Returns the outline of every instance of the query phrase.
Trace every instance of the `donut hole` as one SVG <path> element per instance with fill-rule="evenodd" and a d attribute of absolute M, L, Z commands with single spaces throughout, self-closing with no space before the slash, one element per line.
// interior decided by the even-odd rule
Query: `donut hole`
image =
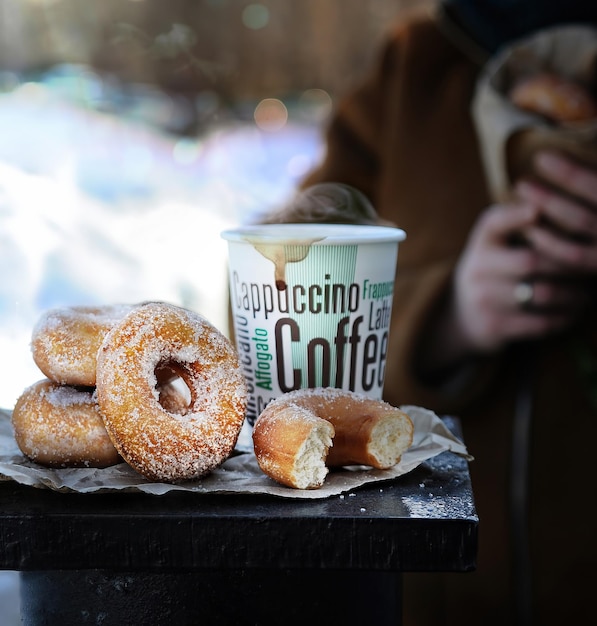
<path fill-rule="evenodd" d="M 156 367 L 154 372 L 158 386 L 167 384 L 173 381 L 179 377 L 179 374 L 177 370 L 172 364 L 168 363 L 160 363 Z"/>
<path fill-rule="evenodd" d="M 179 391 L 184 398 L 185 402 L 185 406 L 188 408 L 191 402 L 191 393 L 190 389 L 185 380 L 184 377 L 179 376 L 170 383 Z"/>
<path fill-rule="evenodd" d="M 185 379 L 185 375 L 184 371 L 174 365 L 170 364 L 161 364 L 156 367 L 155 373 L 157 384 L 156 388 L 159 404 L 169 413 L 185 415 L 190 407 L 192 398 L 190 389 Z"/>

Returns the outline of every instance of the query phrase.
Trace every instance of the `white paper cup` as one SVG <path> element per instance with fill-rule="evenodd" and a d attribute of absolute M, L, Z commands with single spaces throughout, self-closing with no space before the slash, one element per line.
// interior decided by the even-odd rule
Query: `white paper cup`
<path fill-rule="evenodd" d="M 251 425 L 268 402 L 286 392 L 305 387 L 335 387 L 360 392 L 375 398 L 382 398 L 394 284 L 399 244 L 405 237 L 404 231 L 395 228 L 376 226 L 310 224 L 277 224 L 249 227 L 224 231 L 221 236 L 228 241 L 231 308 L 236 343 L 249 392 L 247 419 Z"/>

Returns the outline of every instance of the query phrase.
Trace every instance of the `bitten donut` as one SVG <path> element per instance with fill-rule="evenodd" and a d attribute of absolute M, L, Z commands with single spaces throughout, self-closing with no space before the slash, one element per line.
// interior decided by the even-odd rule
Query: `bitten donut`
<path fill-rule="evenodd" d="M 33 329 L 31 345 L 33 359 L 45 376 L 58 383 L 79 386 L 96 386 L 96 361 L 98 351 L 107 332 L 134 307 L 126 305 L 113 305 L 96 307 L 78 306 L 53 309 L 46 312 L 42 315 Z"/>
<path fill-rule="evenodd" d="M 278 482 L 295 488 L 310 489 L 321 487 L 330 467 L 350 465 L 365 465 L 380 469 L 386 469 L 398 463 L 402 455 L 412 444 L 414 429 L 412 421 L 407 414 L 385 402 L 369 398 L 359 394 L 332 388 L 301 389 L 285 394 L 269 403 L 255 422 L 253 433 L 253 443 L 258 464 L 265 473 Z"/>
<path fill-rule="evenodd" d="M 509 92 L 509 97 L 514 104 L 521 109 L 541 115 L 557 123 L 565 123 L 586 121 L 597 117 L 597 104 L 591 94 L 581 85 L 567 78 L 550 73 L 544 72 L 517 80 Z"/>
<path fill-rule="evenodd" d="M 16 441 L 23 454 L 36 463 L 51 467 L 96 467 L 101 468 L 116 464 L 121 460 L 106 431 L 93 391 L 89 389 L 79 389 L 44 379 L 26 388 L 17 401 L 12 414 L 12 422 Z"/>
<path fill-rule="evenodd" d="M 237 441 L 244 419 L 247 397 L 246 384 L 240 368 L 236 351 L 228 339 L 199 314 L 165 303 L 148 303 L 132 310 L 107 333 L 98 354 L 97 367 L 97 397 L 107 430 L 119 453 L 133 468 L 146 477 L 156 481 L 177 482 L 202 476 L 221 464 L 231 453 Z M 185 411 L 170 412 L 160 405 L 155 371 L 165 366 L 177 373 L 189 389 L 190 399 Z"/>

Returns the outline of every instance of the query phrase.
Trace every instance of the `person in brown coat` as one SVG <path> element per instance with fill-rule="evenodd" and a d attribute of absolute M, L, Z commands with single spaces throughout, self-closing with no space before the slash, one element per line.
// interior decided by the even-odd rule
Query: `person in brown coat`
<path fill-rule="evenodd" d="M 597 22 L 597 4 L 573 1 L 451 0 L 404 17 L 390 33 L 376 66 L 360 86 L 340 102 L 327 131 L 327 151 L 321 166 L 306 179 L 305 186 L 330 181 L 353 185 L 371 200 L 379 219 L 405 229 L 408 238 L 400 247 L 384 398 L 394 404 L 417 404 L 461 418 L 466 445 L 475 459 L 470 465 L 479 521 L 478 569 L 472 574 L 413 574 L 405 576 L 405 623 L 409 625 L 580 624 L 590 615 L 597 541 L 593 511 L 594 448 L 597 444 L 597 357 L 595 304 L 597 267 L 597 174 L 558 154 L 544 153 L 535 158 L 535 168 L 551 186 L 526 180 L 516 181 L 516 198 L 509 204 L 492 205 L 470 107 L 479 74 L 487 60 L 503 45 L 534 30 L 568 21 Z M 281 214 L 277 219 L 294 222 L 296 216 Z M 548 219 L 558 230 L 545 226 Z"/>

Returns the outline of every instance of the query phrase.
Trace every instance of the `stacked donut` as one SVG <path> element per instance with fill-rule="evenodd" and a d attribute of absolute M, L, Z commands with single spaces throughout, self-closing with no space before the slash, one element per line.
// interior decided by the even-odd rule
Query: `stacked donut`
<path fill-rule="evenodd" d="M 145 477 L 155 481 L 177 482 L 202 476 L 221 464 L 232 453 L 244 420 L 246 404 L 246 386 L 234 347 L 213 325 L 194 312 L 167 303 L 97 307 L 73 307 L 48 311 L 37 323 L 32 333 L 32 353 L 34 361 L 47 378 L 26 389 L 17 400 L 12 417 L 15 438 L 21 451 L 34 462 L 52 467 L 105 467 L 124 460 Z"/>

